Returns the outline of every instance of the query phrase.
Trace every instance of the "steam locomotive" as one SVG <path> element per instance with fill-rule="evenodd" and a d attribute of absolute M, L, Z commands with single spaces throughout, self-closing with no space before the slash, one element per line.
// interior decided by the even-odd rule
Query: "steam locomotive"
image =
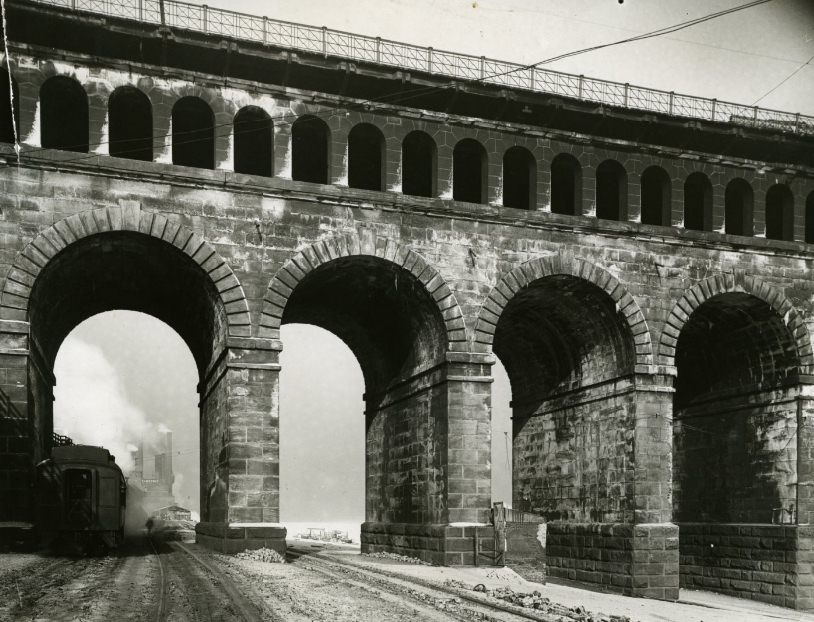
<path fill-rule="evenodd" d="M 59 547 L 66 546 L 85 552 L 103 547 L 117 548 L 123 540 L 127 486 L 121 470 L 108 450 L 101 447 L 82 445 L 53 447 L 51 457 L 37 464 L 35 479 L 35 508 L 37 529 L 43 546 Z"/>

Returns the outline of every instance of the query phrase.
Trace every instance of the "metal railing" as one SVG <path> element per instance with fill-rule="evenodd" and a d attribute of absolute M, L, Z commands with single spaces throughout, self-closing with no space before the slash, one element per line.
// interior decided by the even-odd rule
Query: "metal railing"
<path fill-rule="evenodd" d="M 269 45 L 444 76 L 577 99 L 612 106 L 800 134 L 814 134 L 814 117 L 647 88 L 554 71 L 508 62 L 413 45 L 384 39 L 267 18 L 173 0 L 30 0 L 24 0 L 31 3 L 173 27 Z"/>

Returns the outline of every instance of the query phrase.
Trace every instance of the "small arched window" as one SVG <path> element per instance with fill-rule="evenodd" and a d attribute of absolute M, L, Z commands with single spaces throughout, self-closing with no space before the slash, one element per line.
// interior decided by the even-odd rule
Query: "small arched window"
<path fill-rule="evenodd" d="M 297 181 L 327 184 L 329 177 L 329 157 L 330 131 L 326 123 L 314 116 L 307 115 L 299 118 L 294 122 L 291 129 L 292 141 L 292 178 Z"/>
<path fill-rule="evenodd" d="M 19 90 L 16 80 L 12 77 L 12 91 L 13 97 L 11 97 L 9 90 L 9 77 L 8 72 L 4 69 L 0 68 L 0 142 L 15 143 L 15 137 L 14 128 L 16 123 L 18 138 L 21 142 L 20 133 Z M 14 113 L 12 118 L 12 100 Z"/>
<path fill-rule="evenodd" d="M 618 162 L 614 160 L 605 160 L 596 168 L 596 218 L 619 221 L 626 220 L 627 216 L 627 174 L 625 168 Z"/>
<path fill-rule="evenodd" d="M 369 190 L 383 191 L 384 173 L 384 156 L 385 144 L 384 137 L 379 129 L 370 123 L 362 123 L 353 127 L 348 136 L 348 187 Z"/>
<path fill-rule="evenodd" d="M 116 88 L 108 100 L 109 132 L 109 153 L 113 156 L 145 161 L 153 161 L 153 138 L 152 107 L 149 99 L 140 89 L 130 86 Z"/>
<path fill-rule="evenodd" d="M 740 178 L 736 178 L 727 185 L 725 192 L 725 233 L 734 235 L 753 236 L 753 192 L 749 183 Z"/>
<path fill-rule="evenodd" d="M 793 194 L 787 186 L 780 184 L 776 184 L 769 189 L 766 195 L 765 217 L 766 225 L 766 239 L 792 241 L 794 237 L 793 226 L 794 222 Z"/>
<path fill-rule="evenodd" d="M 254 106 L 248 106 L 239 110 L 235 116 L 233 124 L 234 132 L 234 172 L 270 177 L 272 173 L 273 133 L 273 125 L 270 116 L 261 108 Z"/>
<path fill-rule="evenodd" d="M 671 211 L 671 183 L 668 174 L 661 168 L 657 166 L 651 166 L 644 171 L 641 177 L 641 220 L 642 224 L 668 226 L 671 221 L 670 215 Z"/>
<path fill-rule="evenodd" d="M 712 231 L 712 186 L 708 177 L 699 171 L 688 176 L 684 185 L 684 227 L 689 230 Z"/>
<path fill-rule="evenodd" d="M 487 156 L 484 147 L 477 141 L 473 139 L 463 139 L 456 144 L 453 153 L 453 200 L 475 203 L 484 203 L 486 198 L 487 162 Z"/>
<path fill-rule="evenodd" d="M 74 79 L 62 76 L 54 76 L 45 81 L 40 90 L 40 107 L 41 141 L 43 147 L 86 153 L 89 151 L 89 118 L 87 94 L 81 84 Z"/>
<path fill-rule="evenodd" d="M 177 101 L 172 110 L 172 160 L 174 164 L 207 169 L 214 169 L 214 115 L 208 104 L 200 98 L 189 96 Z"/>
<path fill-rule="evenodd" d="M 506 151 L 503 158 L 503 206 L 527 210 L 534 209 L 536 202 L 536 162 L 532 153 L 523 147 L 515 146 Z"/>
<path fill-rule="evenodd" d="M 433 197 L 436 193 L 436 179 L 435 175 L 437 159 L 437 149 L 434 140 L 425 132 L 416 130 L 409 133 L 404 139 L 402 145 L 402 193 L 409 195 L 427 197 Z"/>
<path fill-rule="evenodd" d="M 581 167 L 578 160 L 569 154 L 559 154 L 551 161 L 551 213 L 570 215 L 581 215 L 581 188 L 582 184 Z"/>

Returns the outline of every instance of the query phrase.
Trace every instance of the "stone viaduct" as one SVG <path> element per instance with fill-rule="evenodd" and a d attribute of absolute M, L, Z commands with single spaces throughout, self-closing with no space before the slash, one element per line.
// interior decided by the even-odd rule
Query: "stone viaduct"
<path fill-rule="evenodd" d="M 264 544 L 284 547 L 278 507 L 280 326 L 288 322 L 313 323 L 337 334 L 357 356 L 366 382 L 366 512 L 362 549 L 396 551 L 442 564 L 472 564 L 472 525 L 490 521 L 490 368 L 499 356 L 510 376 L 513 398 L 513 508 L 546 517 L 548 574 L 645 597 L 676 599 L 680 585 L 699 587 L 803 609 L 814 609 L 814 454 L 814 376 L 811 335 L 814 319 L 814 146 L 809 119 L 757 123 L 758 114 L 709 121 L 676 113 L 649 111 L 417 70 L 263 43 L 212 30 L 212 9 L 187 8 L 190 24 L 177 26 L 182 4 L 165 2 L 174 24 L 147 19 L 157 2 L 88 3 L 7 1 L 9 50 L 0 81 L 0 388 L 23 421 L 14 432 L 7 416 L 0 441 L 0 521 L 29 520 L 29 468 L 50 451 L 55 357 L 63 338 L 86 317 L 115 308 L 147 312 L 172 326 L 188 344 L 199 369 L 202 521 L 198 540 L 224 550 Z"/>

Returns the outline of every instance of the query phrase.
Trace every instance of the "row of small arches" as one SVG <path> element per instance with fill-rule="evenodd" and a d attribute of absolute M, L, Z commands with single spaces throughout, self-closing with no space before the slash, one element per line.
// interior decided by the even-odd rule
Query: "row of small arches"
<path fill-rule="evenodd" d="M 63 76 L 54 76 L 44 82 L 39 92 L 41 147 L 83 152 L 90 151 L 88 96 L 79 81 Z M 108 154 L 115 156 L 150 162 L 154 157 L 152 106 L 146 94 L 131 85 L 115 88 L 108 101 Z M 215 116 L 210 106 L 201 98 L 190 96 L 179 99 L 172 108 L 172 163 L 207 169 L 215 168 Z M 265 176 L 273 175 L 274 123 L 266 111 L 254 105 L 241 108 L 234 117 L 234 172 Z M 331 141 L 329 125 L 314 115 L 305 115 L 296 119 L 291 126 L 292 154 L 292 180 L 329 184 Z M 355 125 L 348 134 L 348 186 L 361 189 L 385 191 L 385 138 L 380 129 L 368 122 Z M 415 196 L 437 197 L 437 146 L 430 135 L 416 129 L 402 140 L 402 193 Z M 487 201 L 487 152 L 481 143 L 468 137 L 457 142 L 453 151 L 453 199 L 481 204 Z M 503 155 L 502 204 L 508 208 L 535 209 L 537 202 L 537 161 L 530 151 L 520 145 L 509 148 Z M 550 211 L 557 214 L 578 215 L 582 213 L 582 168 L 576 157 L 563 152 L 552 159 L 550 170 Z M 596 167 L 596 218 L 627 221 L 628 175 L 622 164 L 609 158 Z M 665 169 L 653 165 L 641 173 L 641 223 L 652 225 L 671 226 L 672 182 Z M 684 182 L 684 229 L 712 231 L 712 185 L 705 173 L 693 172 Z M 726 186 L 724 230 L 731 235 L 753 236 L 754 197 L 750 183 L 738 177 Z M 764 210 L 767 239 L 794 240 L 794 196 L 786 184 L 776 184 L 767 191 Z M 14 134 L 8 100 L 1 95 L 5 121 L 0 128 L 0 139 L 12 143 Z M 806 200 L 806 242 L 814 243 L 814 192 Z M 8 91 L 8 81 L 0 80 L 0 87 Z M 15 116 L 19 124 L 19 109 L 15 106 Z"/>

